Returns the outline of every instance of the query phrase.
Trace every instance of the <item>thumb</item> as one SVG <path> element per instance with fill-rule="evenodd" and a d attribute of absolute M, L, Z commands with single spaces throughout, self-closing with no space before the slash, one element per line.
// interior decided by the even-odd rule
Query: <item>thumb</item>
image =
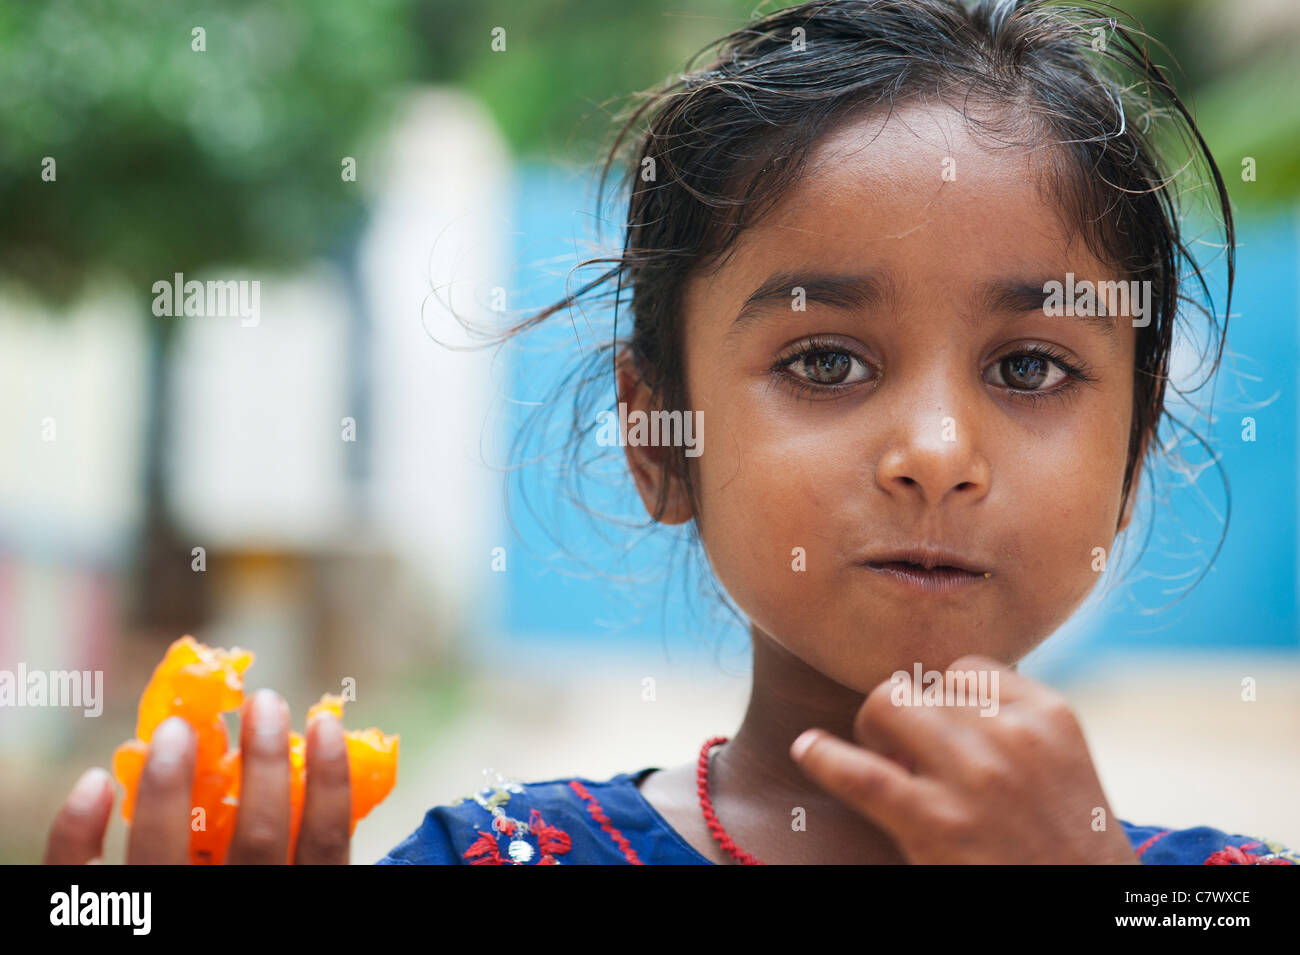
<path fill-rule="evenodd" d="M 921 781 L 892 759 L 844 741 L 825 731 L 813 729 L 805 732 L 792 746 L 791 756 L 804 774 L 828 793 L 901 839 L 907 836 L 914 827 L 920 796 Z"/>

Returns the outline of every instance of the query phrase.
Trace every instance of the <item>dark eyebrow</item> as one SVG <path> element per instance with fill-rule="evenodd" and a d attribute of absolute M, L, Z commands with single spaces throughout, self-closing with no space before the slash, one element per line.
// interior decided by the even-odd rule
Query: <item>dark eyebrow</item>
<path fill-rule="evenodd" d="M 755 321 L 763 313 L 779 305 L 792 312 L 794 288 L 804 289 L 806 303 L 816 303 L 847 311 L 855 311 L 879 305 L 884 300 L 887 290 L 886 282 L 872 274 L 847 275 L 782 272 L 770 277 L 747 297 L 727 333 L 728 337 Z"/>
<path fill-rule="evenodd" d="M 994 280 L 980 286 L 977 300 L 986 312 L 1019 314 L 1029 312 L 1044 312 L 1048 294 L 1043 288 L 1051 281 L 1062 282 L 1062 278 L 1048 278 L 1034 280 Z M 1097 303 L 1100 314 L 1092 315 L 1074 315 L 1055 317 L 1058 321 L 1078 322 L 1103 334 L 1112 339 L 1112 343 L 1118 343 L 1118 330 L 1115 317 L 1104 313 L 1104 304 L 1099 297 Z"/>
<path fill-rule="evenodd" d="M 823 273 L 814 274 L 786 271 L 772 275 L 747 297 L 726 334 L 729 338 L 777 308 L 791 310 L 794 288 L 804 288 L 806 303 L 815 303 L 846 311 L 858 311 L 879 306 L 892 296 L 893 288 L 886 278 L 872 273 L 843 275 Z M 1061 281 L 1050 277 L 1039 280 L 1004 279 L 993 280 L 976 287 L 974 299 L 981 313 L 1019 314 L 1044 311 L 1047 295 L 1043 287 L 1050 281 Z M 1100 314 L 1064 316 L 1057 320 L 1081 323 L 1118 342 L 1118 329 L 1113 316 Z"/>

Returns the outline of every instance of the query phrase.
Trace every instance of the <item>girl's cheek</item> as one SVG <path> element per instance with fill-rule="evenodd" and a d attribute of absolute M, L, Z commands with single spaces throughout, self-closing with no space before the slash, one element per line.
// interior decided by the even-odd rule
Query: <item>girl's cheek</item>
<path fill-rule="evenodd" d="M 718 579 L 743 609 L 758 611 L 757 604 L 779 601 L 807 590 L 808 551 L 817 549 L 810 539 L 820 536 L 815 516 L 803 511 L 795 485 L 788 482 L 790 471 L 749 465 L 736 472 L 735 463 L 712 462 L 712 467 L 733 477 L 706 486 L 703 505 L 708 517 L 701 537 Z"/>

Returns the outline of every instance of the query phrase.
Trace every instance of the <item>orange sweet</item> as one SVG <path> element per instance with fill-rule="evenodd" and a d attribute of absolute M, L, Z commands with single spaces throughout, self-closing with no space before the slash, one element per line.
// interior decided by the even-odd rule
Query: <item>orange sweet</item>
<path fill-rule="evenodd" d="M 193 864 L 223 863 L 234 829 L 240 791 L 241 769 L 239 748 L 231 749 L 221 713 L 237 710 L 243 702 L 243 673 L 254 660 L 252 652 L 209 648 L 187 635 L 171 644 L 141 697 L 136 736 L 117 747 L 112 760 L 113 774 L 126 790 L 121 813 L 128 824 L 133 818 L 137 789 L 153 731 L 164 719 L 176 714 L 185 719 L 198 735 L 198 750 L 192 796 L 190 857 Z M 399 737 L 373 729 L 345 731 L 352 794 L 350 834 L 355 831 L 356 823 L 388 795 L 395 784 Z M 301 818 L 305 788 L 305 736 L 290 731 L 291 808 L 290 853 L 291 862 Z M 344 700 L 328 693 L 308 710 L 307 725 L 320 713 L 331 712 L 341 720 Z"/>

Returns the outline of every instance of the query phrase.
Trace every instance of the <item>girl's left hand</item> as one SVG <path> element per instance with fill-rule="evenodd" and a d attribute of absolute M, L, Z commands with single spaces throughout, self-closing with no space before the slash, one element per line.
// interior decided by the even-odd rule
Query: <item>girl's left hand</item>
<path fill-rule="evenodd" d="M 856 746 L 819 729 L 801 753 L 792 745 L 791 757 L 814 782 L 888 832 L 911 864 L 1140 864 L 1124 830 L 1109 808 L 1077 720 L 1062 695 L 987 657 L 967 655 L 951 663 L 948 671 L 987 671 L 989 682 L 997 671 L 996 715 L 983 717 L 978 706 L 895 705 L 891 697 L 912 701 L 913 681 L 884 681 L 869 694 L 855 719 Z"/>

